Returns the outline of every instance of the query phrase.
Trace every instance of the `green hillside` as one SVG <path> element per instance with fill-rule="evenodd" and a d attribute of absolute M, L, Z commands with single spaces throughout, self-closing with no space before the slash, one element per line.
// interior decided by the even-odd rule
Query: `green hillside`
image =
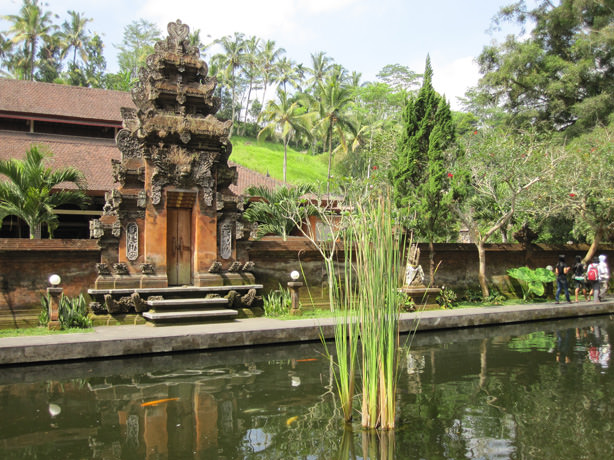
<path fill-rule="evenodd" d="M 253 138 L 233 136 L 231 140 L 233 147 L 230 160 L 245 167 L 263 174 L 268 174 L 275 179 L 283 180 L 283 165 L 284 149 L 282 144 L 265 141 L 259 141 Z M 308 183 L 309 184 L 326 183 L 327 175 L 327 164 L 328 158 L 327 153 L 313 156 L 298 152 L 288 146 L 287 161 L 287 181 L 292 184 Z"/>

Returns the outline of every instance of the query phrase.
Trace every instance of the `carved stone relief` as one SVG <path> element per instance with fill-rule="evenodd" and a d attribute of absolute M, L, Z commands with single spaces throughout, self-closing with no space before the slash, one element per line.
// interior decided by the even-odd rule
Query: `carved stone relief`
<path fill-rule="evenodd" d="M 220 229 L 219 254 L 222 259 L 229 259 L 232 255 L 232 230 L 233 224 L 231 220 L 227 219 L 220 224 Z"/>
<path fill-rule="evenodd" d="M 126 256 L 128 260 L 133 261 L 137 259 L 139 254 L 138 235 L 138 226 L 135 222 L 131 222 L 127 225 L 126 232 Z"/>
<path fill-rule="evenodd" d="M 134 135 L 127 129 L 121 129 L 118 133 L 116 137 L 116 142 L 118 147 L 122 154 L 122 159 L 133 158 L 141 158 L 143 155 L 143 147 Z"/>

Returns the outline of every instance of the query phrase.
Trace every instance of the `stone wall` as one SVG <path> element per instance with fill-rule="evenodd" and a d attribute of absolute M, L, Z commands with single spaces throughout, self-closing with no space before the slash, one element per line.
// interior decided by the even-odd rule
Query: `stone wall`
<path fill-rule="evenodd" d="M 38 314 L 41 295 L 48 286 L 48 277 L 55 272 L 62 277 L 62 286 L 66 295 L 75 296 L 93 286 L 96 276 L 95 265 L 100 259 L 100 252 L 95 240 L 61 240 L 0 239 L 0 321 L 5 326 L 16 323 L 19 317 L 32 319 Z M 276 289 L 290 281 L 289 273 L 295 269 L 302 273 L 301 280 L 306 280 L 306 287 L 301 290 L 301 301 L 326 304 L 327 277 L 323 261 L 318 251 L 304 238 L 290 237 L 284 242 L 281 238 L 268 237 L 258 241 L 240 241 L 237 250 L 255 263 L 254 274 L 257 282 L 264 285 L 264 292 Z M 526 265 L 532 268 L 555 265 L 559 254 L 566 254 L 568 263 L 572 265 L 575 255 L 583 256 L 589 248 L 585 245 L 550 246 L 544 245 L 533 245 L 526 249 L 518 244 L 493 244 L 487 246 L 487 270 L 490 281 L 504 288 L 507 282 L 505 275 L 508 268 Z M 435 285 L 448 285 L 459 292 L 467 288 L 477 288 L 478 256 L 473 244 L 436 244 L 435 261 L 438 265 Z M 421 265 L 428 274 L 428 244 L 421 247 Z M 610 261 L 614 261 L 614 245 L 600 247 L 599 253 L 607 254 Z"/>
<path fill-rule="evenodd" d="M 264 285 L 265 291 L 278 288 L 279 284 L 284 285 L 290 280 L 289 273 L 293 270 L 303 271 L 310 289 L 308 293 L 306 288 L 301 291 L 301 300 L 307 300 L 309 295 L 316 299 L 324 300 L 325 294 L 321 291 L 327 287 L 326 269 L 319 254 L 308 241 L 299 237 L 289 237 L 285 243 L 281 238 L 267 237 L 259 241 L 251 241 L 246 243 L 250 259 L 255 262 L 255 279 Z M 519 244 L 489 244 L 487 248 L 486 262 L 489 281 L 504 291 L 512 289 L 506 274 L 507 269 L 526 265 L 532 268 L 551 266 L 556 265 L 559 254 L 565 254 L 569 265 L 573 265 L 576 255 L 584 256 L 588 250 L 588 245 L 531 245 L 527 248 Z M 468 288 L 478 289 L 478 254 L 474 244 L 436 244 L 434 258 L 436 267 L 435 286 L 448 286 L 461 293 Z M 420 262 L 427 277 L 429 268 L 428 244 L 420 244 L 421 255 Z M 614 265 L 614 245 L 602 245 L 597 254 L 606 254 L 610 263 Z M 339 260 L 343 261 L 342 253 Z"/>

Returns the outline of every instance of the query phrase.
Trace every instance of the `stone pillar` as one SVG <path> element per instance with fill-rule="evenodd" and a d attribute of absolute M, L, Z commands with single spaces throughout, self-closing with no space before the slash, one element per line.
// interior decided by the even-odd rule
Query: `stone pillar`
<path fill-rule="evenodd" d="M 299 290 L 303 285 L 303 283 L 298 281 L 293 281 L 286 283 L 289 289 L 291 294 L 291 309 L 290 313 L 293 315 L 301 315 L 300 309 L 299 298 Z"/>
<path fill-rule="evenodd" d="M 59 317 L 59 301 L 63 291 L 63 288 L 59 287 L 48 287 L 47 290 L 49 301 L 49 306 L 48 317 L 49 315 L 48 328 L 50 330 L 60 330 L 61 328 Z"/>

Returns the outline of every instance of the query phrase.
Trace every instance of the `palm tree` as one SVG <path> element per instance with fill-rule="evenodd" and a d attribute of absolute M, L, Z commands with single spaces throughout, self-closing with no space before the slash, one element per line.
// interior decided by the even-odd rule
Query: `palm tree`
<path fill-rule="evenodd" d="M 323 83 L 327 75 L 332 67 L 332 59 L 326 55 L 326 53 L 322 51 L 311 55 L 312 67 L 306 69 L 308 74 L 312 75 L 311 76 L 306 83 L 309 87 L 316 88 Z"/>
<path fill-rule="evenodd" d="M 248 196 L 258 198 L 258 200 L 252 201 L 244 212 L 243 216 L 248 222 L 259 223 L 255 234 L 257 239 L 270 234 L 281 235 L 284 241 L 296 226 L 296 222 L 304 222 L 309 215 L 315 214 L 315 209 L 304 196 L 313 192 L 313 186 L 305 184 L 294 187 L 283 186 L 272 190 L 262 186 L 249 188 L 245 191 Z"/>
<path fill-rule="evenodd" d="M 92 21 L 92 19 L 83 17 L 81 14 L 74 11 L 68 11 L 69 17 L 70 15 L 69 21 L 65 21 L 62 26 L 62 30 L 58 33 L 62 42 L 62 49 L 61 56 L 63 59 L 71 49 L 73 50 L 72 65 L 76 65 L 77 53 L 85 64 L 88 59 L 87 49 L 86 48 L 89 41 L 89 38 L 85 29 L 87 23 Z"/>
<path fill-rule="evenodd" d="M 7 215 L 13 215 L 25 221 L 29 228 L 30 238 L 40 238 L 42 224 L 46 224 L 51 238 L 54 229 L 58 227 L 58 220 L 52 209 L 65 204 L 76 204 L 83 207 L 89 200 L 82 189 L 84 179 L 83 174 L 72 166 L 56 170 L 45 167 L 44 161 L 52 155 L 44 152 L 39 146 L 32 146 L 27 152 L 25 160 L 13 159 L 0 161 L 0 174 L 4 175 L 8 180 L 0 182 L 0 223 Z M 62 183 L 72 183 L 78 186 L 77 190 L 64 189 L 52 193 L 52 189 Z"/>
<path fill-rule="evenodd" d="M 284 91 L 287 91 L 287 84 L 289 84 L 296 89 L 299 85 L 299 81 L 303 78 L 299 72 L 303 70 L 302 65 L 300 68 L 295 61 L 284 57 L 276 63 L 276 76 L 275 80 L 277 84 L 281 84 Z"/>
<path fill-rule="evenodd" d="M 62 60 L 72 48 L 73 53 L 72 60 L 73 69 L 76 65 L 76 59 L 78 53 L 83 63 L 87 63 L 88 60 L 87 45 L 90 39 L 85 29 L 87 23 L 92 21 L 92 19 L 83 17 L 81 14 L 74 11 L 68 11 L 69 16 L 69 20 L 64 22 L 62 26 L 62 30 L 58 34 L 61 40 L 62 46 L 61 56 Z"/>
<path fill-rule="evenodd" d="M 275 71 L 275 64 L 281 55 L 285 53 L 285 49 L 281 48 L 275 48 L 276 45 L 274 40 L 269 40 L 264 43 L 261 54 L 261 70 L 263 82 L 262 108 L 265 106 L 265 102 L 266 92 L 268 85 L 273 79 Z"/>
<path fill-rule="evenodd" d="M 40 3 L 36 0 L 24 0 L 22 6 L 18 15 L 9 15 L 2 17 L 12 24 L 8 32 L 12 35 L 12 42 L 18 44 L 23 43 L 23 54 L 24 60 L 21 62 L 24 67 L 20 73 L 28 80 L 33 80 L 34 74 L 35 61 L 37 53 L 37 47 L 39 40 L 46 40 L 55 27 L 51 22 L 52 16 L 50 12 L 44 12 Z"/>
<path fill-rule="evenodd" d="M 260 54 L 261 40 L 253 35 L 245 43 L 244 67 L 244 71 L 249 80 L 249 86 L 247 96 L 247 100 L 245 106 L 244 123 L 247 123 L 247 118 L 250 106 L 251 94 L 258 76 L 259 68 Z"/>
<path fill-rule="evenodd" d="M 235 71 L 240 68 L 244 60 L 245 44 L 244 34 L 235 32 L 234 37 L 229 36 L 225 36 L 215 41 L 222 46 L 224 52 L 215 56 L 220 63 L 220 67 L 218 71 L 221 75 L 222 79 L 226 86 L 230 87 L 232 103 L 231 114 L 231 119 L 234 123 L 236 116 L 236 106 L 238 79 Z M 232 134 L 232 126 L 229 135 L 229 138 Z"/>
<path fill-rule="evenodd" d="M 337 135 L 344 151 L 347 151 L 346 137 L 345 134 L 346 130 L 355 131 L 354 122 L 348 111 L 354 102 L 354 92 L 352 88 L 348 86 L 340 84 L 339 80 L 335 78 L 328 78 L 319 88 L 318 98 L 319 112 L 319 120 L 318 125 L 324 134 L 325 141 L 328 145 L 328 151 L 329 155 L 328 162 L 327 191 L 327 195 L 330 191 L 330 185 L 333 150 L 333 135 Z"/>
<path fill-rule="evenodd" d="M 280 88 L 277 89 L 278 102 L 270 100 L 261 114 L 260 120 L 269 122 L 258 134 L 258 139 L 262 136 L 270 136 L 277 132 L 281 131 L 281 137 L 283 141 L 284 147 L 283 179 L 286 183 L 287 169 L 287 146 L 295 134 L 300 133 L 308 134 L 310 130 L 311 121 L 313 114 L 307 112 L 305 108 L 296 101 L 289 100 L 286 92 Z"/>

